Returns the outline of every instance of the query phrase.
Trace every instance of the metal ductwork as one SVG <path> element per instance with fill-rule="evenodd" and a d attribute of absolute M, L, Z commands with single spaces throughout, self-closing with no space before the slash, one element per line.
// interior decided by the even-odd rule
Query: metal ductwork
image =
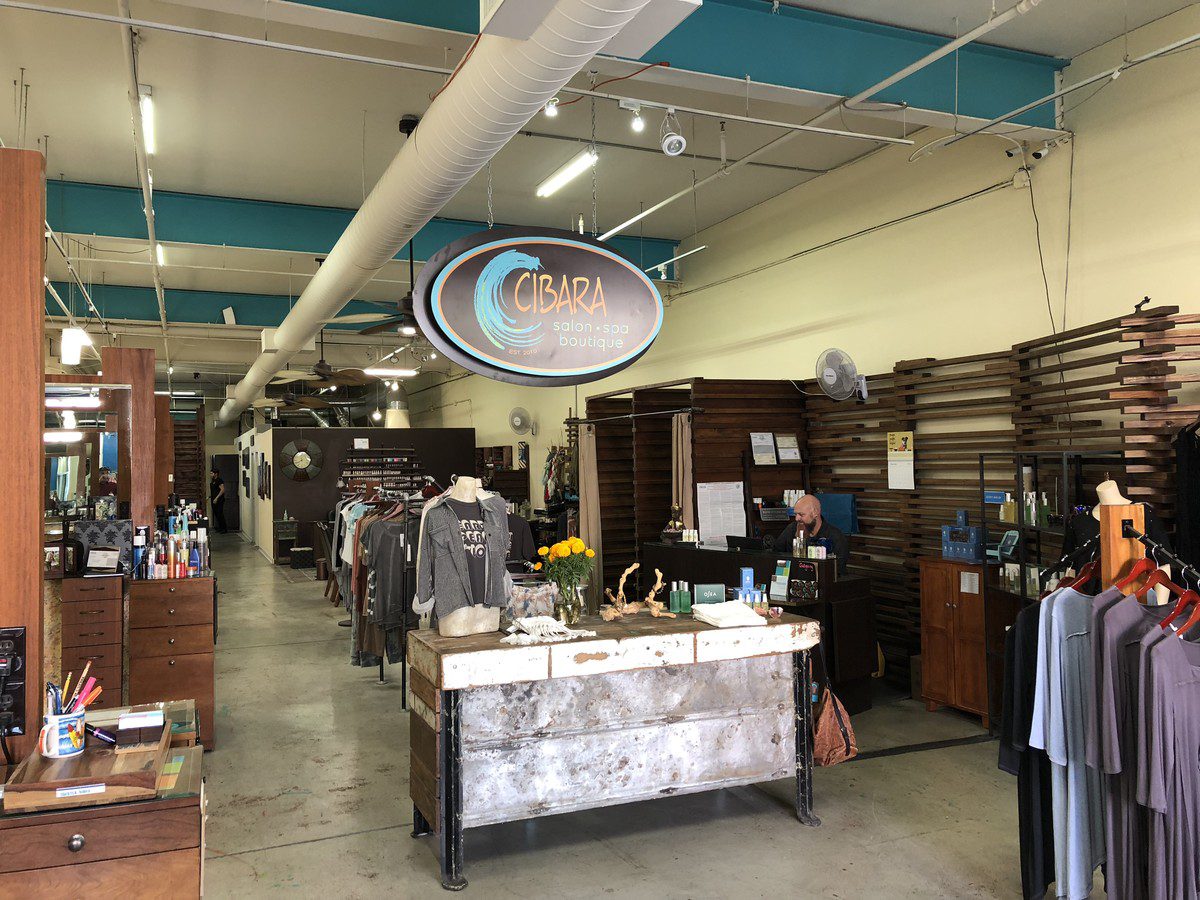
<path fill-rule="evenodd" d="M 419 126 L 397 154 L 273 336 L 274 349 L 261 354 L 219 411 L 219 423 L 229 424 L 260 395 L 270 381 L 369 280 L 575 75 L 651 0 L 558 0 L 526 41 L 482 34 L 459 68 L 433 100 Z"/>

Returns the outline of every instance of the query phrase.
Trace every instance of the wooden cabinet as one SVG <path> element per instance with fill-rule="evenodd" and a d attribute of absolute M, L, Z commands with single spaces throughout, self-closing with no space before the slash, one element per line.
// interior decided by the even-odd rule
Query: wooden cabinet
<path fill-rule="evenodd" d="M 65 578 L 62 582 L 61 624 L 61 676 L 70 671 L 80 675 L 85 666 L 90 662 L 89 677 L 95 677 L 104 690 L 90 708 L 110 708 L 122 705 L 123 610 L 124 576 L 110 576 Z"/>
<path fill-rule="evenodd" d="M 922 696 L 930 710 L 945 705 L 980 715 L 985 728 L 989 728 L 986 652 L 982 584 L 985 574 L 983 566 L 930 558 L 920 560 L 922 669 L 923 677 Z"/>
<path fill-rule="evenodd" d="M 199 720 L 200 741 L 207 750 L 214 746 L 214 621 L 215 617 L 214 582 L 213 578 L 132 581 L 130 593 L 129 634 L 129 703 L 136 704 L 166 700 L 193 699 Z"/>

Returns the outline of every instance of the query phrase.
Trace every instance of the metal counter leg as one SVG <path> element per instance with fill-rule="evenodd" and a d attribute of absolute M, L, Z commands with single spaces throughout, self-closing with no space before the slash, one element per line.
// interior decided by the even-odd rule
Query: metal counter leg
<path fill-rule="evenodd" d="M 411 835 L 414 838 L 421 837 L 433 833 L 433 829 L 431 825 L 414 803 L 413 808 L 413 829 Z"/>
<path fill-rule="evenodd" d="M 441 772 L 439 792 L 441 822 L 440 837 L 440 853 L 443 889 L 455 891 L 462 890 L 468 885 L 463 873 L 463 841 L 462 808 L 463 793 L 461 760 L 460 691 L 442 691 L 441 726 Z"/>
<path fill-rule="evenodd" d="M 793 654 L 793 671 L 796 727 L 795 747 L 796 761 L 796 816 L 802 824 L 815 827 L 821 824 L 820 820 L 813 812 L 813 712 L 811 690 L 810 654 L 807 650 Z"/>

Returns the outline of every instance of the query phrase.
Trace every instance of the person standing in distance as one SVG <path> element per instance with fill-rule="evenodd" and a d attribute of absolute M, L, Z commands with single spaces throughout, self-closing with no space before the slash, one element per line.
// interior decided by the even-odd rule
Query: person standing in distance
<path fill-rule="evenodd" d="M 212 513 L 216 532 L 222 534 L 228 533 L 224 511 L 225 497 L 225 484 L 219 473 L 218 469 L 214 467 L 211 471 L 210 488 L 210 494 Z"/>

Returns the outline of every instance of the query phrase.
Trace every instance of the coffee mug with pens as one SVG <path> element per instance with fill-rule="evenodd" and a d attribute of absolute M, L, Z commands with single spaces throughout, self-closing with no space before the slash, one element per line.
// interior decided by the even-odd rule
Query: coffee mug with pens
<path fill-rule="evenodd" d="M 96 700 L 103 690 L 94 677 L 88 678 L 91 662 L 89 661 L 68 701 L 63 699 L 70 684 L 72 676 L 70 672 L 62 688 L 50 682 L 47 683 L 46 700 L 46 713 L 38 747 L 43 756 L 57 758 L 73 756 L 83 751 L 85 742 L 85 715 L 87 706 Z"/>

